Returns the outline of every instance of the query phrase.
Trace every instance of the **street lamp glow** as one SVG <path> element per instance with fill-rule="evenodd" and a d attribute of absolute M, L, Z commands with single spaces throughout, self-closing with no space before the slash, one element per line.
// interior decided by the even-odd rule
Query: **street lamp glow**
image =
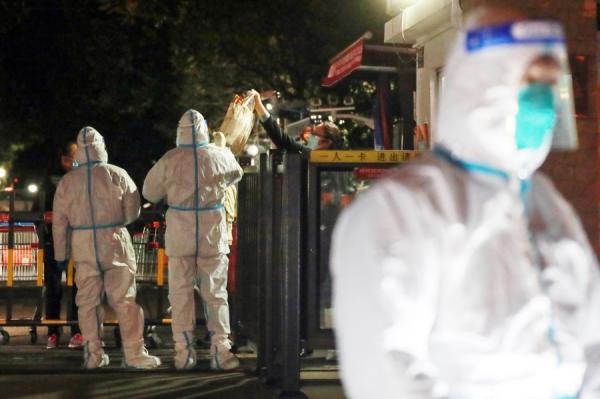
<path fill-rule="evenodd" d="M 0 179 L 6 177 L 7 172 L 5 168 L 1 167 L 0 168 Z"/>
<path fill-rule="evenodd" d="M 251 144 L 247 147 L 246 151 L 249 156 L 254 157 L 259 154 L 259 149 L 257 145 L 253 144 Z"/>
<path fill-rule="evenodd" d="M 38 187 L 36 184 L 29 184 L 27 188 L 27 190 L 31 193 L 37 193 L 39 188 Z"/>
<path fill-rule="evenodd" d="M 273 109 L 273 105 L 269 103 L 267 103 L 266 106 L 267 110 L 270 111 Z"/>

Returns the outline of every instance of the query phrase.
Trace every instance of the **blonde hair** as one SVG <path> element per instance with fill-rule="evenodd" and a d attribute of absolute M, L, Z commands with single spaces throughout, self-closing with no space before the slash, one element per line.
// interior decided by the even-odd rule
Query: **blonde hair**
<path fill-rule="evenodd" d="M 334 140 L 334 141 L 339 138 L 340 134 L 339 128 L 334 123 L 329 121 L 325 121 L 324 123 L 323 121 L 324 131 L 324 137 L 328 139 Z"/>
<path fill-rule="evenodd" d="M 336 124 L 329 121 L 325 121 L 321 123 L 323 124 L 324 130 L 323 138 L 331 140 L 332 144 L 329 148 L 340 149 L 344 146 L 344 141 L 340 130 Z"/>

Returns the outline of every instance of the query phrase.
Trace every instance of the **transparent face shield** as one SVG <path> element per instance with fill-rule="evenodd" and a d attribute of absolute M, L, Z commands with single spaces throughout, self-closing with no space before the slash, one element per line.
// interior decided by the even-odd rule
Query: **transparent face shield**
<path fill-rule="evenodd" d="M 577 148 L 577 134 L 576 130 L 572 81 L 562 26 L 558 23 L 553 21 L 531 20 L 480 28 L 467 32 L 466 45 L 469 54 L 501 46 L 509 46 L 525 50 L 526 58 L 510 60 L 517 65 L 521 62 L 526 62 L 523 66 L 523 76 L 529 80 L 522 83 L 517 100 L 518 108 L 515 118 L 515 140 L 520 150 L 522 145 L 537 145 L 559 150 L 573 150 Z M 534 139 L 519 137 L 523 130 L 528 135 L 539 136 Z M 534 66 L 538 71 L 530 77 L 524 76 Z M 537 148 L 529 147 L 527 149 L 535 150 Z M 538 130 L 544 128 L 544 133 Z M 538 60 L 543 60 L 538 65 Z"/>
<path fill-rule="evenodd" d="M 552 138 L 552 148 L 559 150 L 574 150 L 578 147 L 578 142 L 575 118 L 574 100 L 572 82 L 572 76 L 570 72 L 566 50 L 563 45 L 560 52 L 560 60 L 563 72 L 559 80 L 555 86 L 555 91 L 556 95 L 555 100 L 556 120 Z"/>

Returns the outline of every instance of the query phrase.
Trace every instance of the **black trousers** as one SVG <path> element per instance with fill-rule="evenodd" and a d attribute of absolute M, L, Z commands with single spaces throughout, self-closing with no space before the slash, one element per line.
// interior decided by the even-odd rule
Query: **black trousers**
<path fill-rule="evenodd" d="M 63 271 L 57 269 L 52 249 L 48 248 L 45 251 L 45 257 L 44 261 L 45 265 L 44 269 L 45 303 L 45 315 L 46 319 L 60 319 L 61 305 L 63 290 L 61 282 Z M 77 320 L 77 308 L 75 302 L 75 297 L 78 289 L 73 285 L 71 301 L 72 306 L 67 311 L 73 320 Z M 60 335 L 60 329 L 58 325 L 48 325 L 48 335 L 56 334 Z M 71 336 L 81 331 L 76 323 L 71 326 Z"/>

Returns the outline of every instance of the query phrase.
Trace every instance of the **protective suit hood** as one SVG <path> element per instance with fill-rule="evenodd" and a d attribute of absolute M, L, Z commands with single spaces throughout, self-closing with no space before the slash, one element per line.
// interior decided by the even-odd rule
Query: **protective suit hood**
<path fill-rule="evenodd" d="M 176 145 L 178 146 L 187 146 L 208 144 L 209 140 L 208 130 L 206 121 L 202 115 L 197 110 L 190 109 L 183 114 L 178 123 Z M 192 129 L 193 126 L 196 129 Z M 195 141 L 193 140 L 195 135 Z"/>
<path fill-rule="evenodd" d="M 551 147 L 559 149 L 576 149 L 577 138 L 575 129 L 572 88 L 562 27 L 558 22 L 535 20 L 524 20 L 505 24 L 473 29 L 460 34 L 450 53 L 444 72 L 444 79 L 441 88 L 436 142 L 446 149 L 456 158 L 466 162 L 493 168 L 524 179 L 530 176 L 544 161 Z M 522 149 L 517 144 L 517 115 L 524 110 L 520 104 L 522 89 L 528 84 L 522 79 L 532 62 L 542 56 L 550 56 L 560 64 L 562 76 L 552 88 L 551 103 L 554 107 L 556 117 L 552 119 L 551 131 L 536 149 Z"/>
<path fill-rule="evenodd" d="M 86 126 L 79 131 L 77 138 L 77 145 L 78 147 L 75 156 L 75 161 L 80 165 L 90 162 L 108 162 L 108 156 L 103 137 L 99 132 L 92 127 Z"/>

